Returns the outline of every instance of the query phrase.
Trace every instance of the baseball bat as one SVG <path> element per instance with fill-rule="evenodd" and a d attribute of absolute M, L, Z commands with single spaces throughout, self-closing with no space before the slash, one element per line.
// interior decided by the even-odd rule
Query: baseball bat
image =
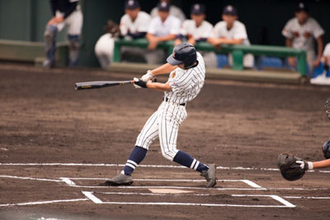
<path fill-rule="evenodd" d="M 132 81 L 97 81 L 83 82 L 79 82 L 75 83 L 75 90 L 95 89 L 100 88 L 115 86 L 120 85 L 131 84 L 135 81 L 130 80 Z"/>

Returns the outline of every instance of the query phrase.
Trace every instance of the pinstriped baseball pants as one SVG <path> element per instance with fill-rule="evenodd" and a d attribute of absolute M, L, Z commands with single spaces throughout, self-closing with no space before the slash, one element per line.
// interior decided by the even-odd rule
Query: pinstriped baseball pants
<path fill-rule="evenodd" d="M 178 132 L 180 124 L 184 121 L 187 116 L 186 107 L 181 105 L 163 101 L 156 112 L 150 117 L 144 126 L 137 138 L 136 145 L 137 146 L 144 148 L 148 150 L 153 141 L 159 136 L 159 140 L 162 154 L 166 159 L 173 161 L 173 159 L 176 155 L 178 151 L 176 147 Z"/>

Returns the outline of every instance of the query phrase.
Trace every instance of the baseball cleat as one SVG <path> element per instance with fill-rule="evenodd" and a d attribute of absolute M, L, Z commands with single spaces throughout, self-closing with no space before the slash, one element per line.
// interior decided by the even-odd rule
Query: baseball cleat
<path fill-rule="evenodd" d="M 98 184 L 101 186 L 114 186 L 131 185 L 133 182 L 133 180 L 131 176 L 126 175 L 122 174 L 118 174 L 118 175 L 114 177 L 111 179 L 106 180 L 104 183 Z"/>
<path fill-rule="evenodd" d="M 216 184 L 216 179 L 217 181 L 216 174 L 216 168 L 215 164 L 211 164 L 210 163 L 209 168 L 207 171 L 203 171 L 201 174 L 201 176 L 202 176 L 206 179 L 207 183 L 206 187 L 209 188 L 214 187 Z"/>

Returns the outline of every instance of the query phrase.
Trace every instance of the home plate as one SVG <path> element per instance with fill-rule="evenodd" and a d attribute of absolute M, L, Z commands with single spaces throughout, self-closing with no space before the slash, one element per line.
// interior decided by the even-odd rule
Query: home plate
<path fill-rule="evenodd" d="M 194 192 L 192 191 L 185 190 L 171 189 L 156 189 L 148 188 L 148 190 L 149 190 L 153 193 L 162 193 L 167 194 L 165 193 L 173 194 L 188 193 Z"/>

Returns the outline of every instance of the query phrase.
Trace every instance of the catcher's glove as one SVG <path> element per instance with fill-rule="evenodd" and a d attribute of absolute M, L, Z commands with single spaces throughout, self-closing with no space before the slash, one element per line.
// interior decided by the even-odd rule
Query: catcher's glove
<path fill-rule="evenodd" d="M 119 25 L 114 22 L 115 21 L 110 20 L 106 23 L 108 24 L 104 27 L 104 31 L 107 33 L 113 34 L 112 35 L 112 36 L 117 37 L 120 35 L 120 30 Z"/>
<path fill-rule="evenodd" d="M 303 177 L 306 171 L 309 167 L 309 163 L 305 161 L 292 155 L 290 155 L 286 153 L 283 153 L 279 155 L 278 160 L 278 166 L 283 177 L 285 179 L 289 181 L 294 181 L 299 179 Z"/>

